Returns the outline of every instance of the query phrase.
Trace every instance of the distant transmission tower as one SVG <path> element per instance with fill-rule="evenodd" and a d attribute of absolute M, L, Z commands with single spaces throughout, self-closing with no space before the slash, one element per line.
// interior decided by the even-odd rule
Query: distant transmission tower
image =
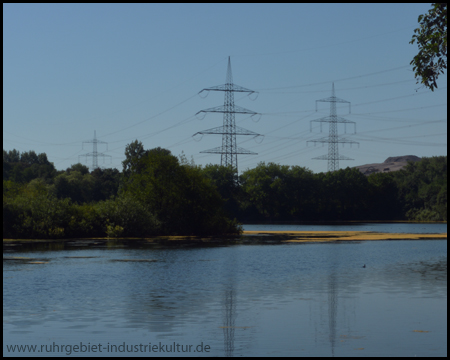
<path fill-rule="evenodd" d="M 226 166 L 231 165 L 237 173 L 238 170 L 237 154 L 257 155 L 258 154 L 237 146 L 236 139 L 236 135 L 251 135 L 256 137 L 261 135 L 235 125 L 235 114 L 245 114 L 256 115 L 259 113 L 235 105 L 234 100 L 234 92 L 250 93 L 248 95 L 255 93 L 255 91 L 233 84 L 230 56 L 228 59 L 228 66 L 225 84 L 203 89 L 199 93 L 206 91 L 221 91 L 225 92 L 224 105 L 199 111 L 196 115 L 209 112 L 216 113 L 223 113 L 223 126 L 199 132 L 193 135 L 202 134 L 222 134 L 222 146 L 200 152 L 205 153 L 221 154 L 221 165 Z"/>
<path fill-rule="evenodd" d="M 103 157 L 103 162 L 105 157 L 113 158 L 109 155 L 106 155 L 102 153 L 98 153 L 97 148 L 97 144 L 107 144 L 107 143 L 103 141 L 97 140 L 96 136 L 96 132 L 94 129 L 94 138 L 93 140 L 83 141 L 82 150 L 84 146 L 84 143 L 92 143 L 93 145 L 93 151 L 94 152 L 81 155 L 80 154 L 78 158 L 80 162 L 80 157 L 82 156 L 86 157 L 86 162 L 88 157 L 92 157 L 93 163 L 92 161 L 91 171 L 96 170 L 94 169 L 99 168 L 98 163 L 98 156 Z"/>
<path fill-rule="evenodd" d="M 349 114 L 350 112 L 350 102 L 336 97 L 335 95 L 334 82 L 332 85 L 332 96 L 321 100 L 316 100 L 316 112 L 317 110 L 317 102 L 330 102 L 330 116 L 325 117 L 311 121 L 311 127 L 310 131 L 312 131 L 312 122 L 320 122 L 320 128 L 322 133 L 322 123 L 326 122 L 329 123 L 329 136 L 315 140 L 311 140 L 307 142 L 321 143 L 328 143 L 328 155 L 323 155 L 312 159 L 324 160 L 328 160 L 328 171 L 334 172 L 339 169 L 339 160 L 355 160 L 339 154 L 338 147 L 339 143 L 346 144 L 360 144 L 357 142 L 346 139 L 338 136 L 338 132 L 337 123 L 345 123 L 345 133 L 346 131 L 346 126 L 349 122 L 354 124 L 354 133 L 356 133 L 356 124 L 354 121 L 350 121 L 344 118 L 337 116 L 336 107 L 336 103 L 349 103 Z"/>

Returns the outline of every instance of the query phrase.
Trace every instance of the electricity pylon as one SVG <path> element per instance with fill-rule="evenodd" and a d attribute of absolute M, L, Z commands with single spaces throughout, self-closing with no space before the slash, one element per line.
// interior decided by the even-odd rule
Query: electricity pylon
<path fill-rule="evenodd" d="M 233 84 L 230 56 L 228 59 L 228 66 L 225 84 L 203 89 L 199 93 L 206 91 L 221 91 L 225 92 L 224 105 L 199 111 L 196 115 L 200 113 L 223 113 L 223 126 L 210 129 L 198 132 L 192 136 L 199 134 L 222 134 L 222 146 L 199 152 L 206 153 L 221 154 L 221 165 L 226 166 L 232 165 L 237 174 L 238 168 L 237 154 L 257 155 L 258 154 L 237 146 L 236 139 L 236 135 L 251 135 L 256 137 L 261 135 L 252 131 L 236 126 L 235 121 L 235 114 L 243 114 L 256 115 L 259 113 L 235 105 L 234 100 L 234 92 L 250 93 L 248 95 L 255 93 L 255 91 Z"/>
<path fill-rule="evenodd" d="M 84 146 L 84 143 L 92 143 L 93 145 L 93 151 L 92 153 L 82 154 L 84 155 L 79 155 L 78 159 L 80 159 L 80 156 L 82 156 L 86 157 L 86 161 L 87 161 L 87 157 L 92 157 L 93 160 L 91 168 L 91 171 L 96 170 L 94 169 L 99 168 L 98 163 L 98 156 L 103 157 L 103 161 L 105 157 L 110 157 L 112 161 L 112 157 L 110 155 L 106 155 L 102 153 L 98 153 L 97 148 L 97 144 L 107 144 L 106 142 L 98 140 L 96 137 L 96 132 L 94 129 L 94 138 L 93 140 L 83 141 L 82 146 L 82 150 Z M 108 146 L 107 149 L 108 151 Z"/>
<path fill-rule="evenodd" d="M 329 136 L 315 140 L 311 140 L 307 142 L 321 143 L 328 143 L 328 154 L 313 158 L 313 159 L 324 160 L 328 160 L 328 171 L 334 172 L 339 169 L 339 160 L 355 160 L 339 154 L 338 145 L 339 143 L 346 144 L 358 144 L 360 143 L 340 137 L 339 138 L 337 124 L 340 123 L 345 123 L 345 133 L 346 131 L 346 125 L 350 123 L 354 124 L 354 133 L 356 133 L 356 124 L 354 121 L 350 121 L 344 118 L 337 116 L 336 103 L 349 103 L 349 114 L 351 111 L 350 102 L 336 97 L 335 95 L 334 82 L 332 85 L 332 96 L 321 100 L 316 100 L 316 112 L 317 110 L 317 102 L 330 102 L 330 116 L 325 117 L 311 121 L 311 126 L 310 131 L 312 131 L 312 122 L 320 122 L 320 128 L 322 133 L 322 123 L 326 122 L 329 123 Z"/>

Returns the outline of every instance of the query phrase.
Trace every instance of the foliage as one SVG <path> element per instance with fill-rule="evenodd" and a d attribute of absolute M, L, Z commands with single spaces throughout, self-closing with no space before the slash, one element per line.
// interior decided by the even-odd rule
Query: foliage
<path fill-rule="evenodd" d="M 77 171 L 78 172 L 82 175 L 88 174 L 89 172 L 89 168 L 86 166 L 80 163 L 76 163 L 78 164 L 74 164 L 70 167 L 66 169 L 66 173 L 69 174 L 73 171 Z"/>
<path fill-rule="evenodd" d="M 410 43 L 413 44 L 417 41 L 419 48 L 419 52 L 411 62 L 417 80 L 433 91 L 437 86 L 436 81 L 440 73 L 444 75 L 444 69 L 447 69 L 447 3 L 434 3 L 428 13 L 420 15 L 418 19 L 420 27 L 415 29 Z"/>
<path fill-rule="evenodd" d="M 9 237 L 36 238 L 56 238 L 65 236 L 64 224 L 69 223 L 71 215 L 70 199 L 60 200 L 48 195 L 47 187 L 41 179 L 36 180 L 21 188 L 16 196 L 12 197 L 12 193 L 7 191 L 5 196 L 5 186 L 9 185 L 4 183 L 3 209 L 4 213 L 3 228 L 3 236 Z"/>
<path fill-rule="evenodd" d="M 240 217 L 240 198 L 242 198 L 242 189 L 240 185 L 238 176 L 234 169 L 230 166 L 223 166 L 210 164 L 201 169 L 202 174 L 214 185 L 224 202 L 223 207 L 228 216 L 232 216 Z"/>
<path fill-rule="evenodd" d="M 325 174 L 319 174 L 318 176 L 322 186 L 320 194 L 321 205 L 319 212 L 326 220 L 361 220 L 370 216 L 368 209 L 368 202 L 370 191 L 368 180 L 358 169 L 345 168 L 334 172 L 328 172 Z"/>
<path fill-rule="evenodd" d="M 221 197 L 209 179 L 204 176 L 200 168 L 194 165 L 180 164 L 178 159 L 166 150 L 157 148 L 148 151 L 145 156 L 132 164 L 129 178 L 122 191 L 141 201 L 147 209 L 156 215 L 157 219 L 161 222 L 161 231 L 165 234 L 196 235 L 204 235 L 239 232 L 232 222 L 224 215 Z"/>
<path fill-rule="evenodd" d="M 134 172 L 140 172 L 138 165 L 140 159 L 148 153 L 145 149 L 141 141 L 136 140 L 125 147 L 125 159 L 126 160 L 122 161 L 123 167 L 123 171 L 124 177 L 127 177 L 131 174 L 132 168 Z"/>
<path fill-rule="evenodd" d="M 347 168 L 333 172 L 314 174 L 306 168 L 261 162 L 253 169 L 248 169 L 239 178 L 231 167 L 208 165 L 203 168 L 182 156 L 178 159 L 165 149 L 158 148 L 147 150 L 138 147 L 139 157 L 131 158 L 126 169 L 126 177 L 116 169 L 97 169 L 91 172 L 83 164 L 74 164 L 65 171 L 57 172 L 44 154 L 32 152 L 4 151 L 3 208 L 3 238 L 132 237 L 143 237 L 157 235 L 204 235 L 239 234 L 243 230 L 236 219 L 247 222 L 264 221 L 400 220 L 427 221 L 447 221 L 447 156 L 426 158 L 414 163 L 410 162 L 402 171 L 373 174 L 367 177 L 358 170 Z"/>
<path fill-rule="evenodd" d="M 57 172 L 53 164 L 49 162 L 45 153 L 37 154 L 33 151 L 25 152 L 21 153 L 14 149 L 11 151 L 7 151 L 3 150 L 3 180 L 11 180 L 18 183 L 27 183 L 32 180 L 38 178 L 45 179 L 46 182 L 50 182 Z"/>
<path fill-rule="evenodd" d="M 424 158 L 420 161 L 414 163 L 410 162 L 404 169 L 395 173 L 395 179 L 399 188 L 399 194 L 404 202 L 404 212 L 409 220 L 422 220 L 426 217 L 441 220 L 447 220 L 447 156 L 440 156 L 438 157 Z M 421 214 L 422 210 L 428 210 L 428 212 Z"/>
<path fill-rule="evenodd" d="M 266 164 L 262 161 L 256 168 L 245 171 L 241 176 L 242 187 L 248 201 L 253 204 L 259 214 L 266 220 L 303 220 L 311 218 L 316 210 L 316 203 L 314 197 L 314 177 L 311 171 L 301 167 L 282 165 L 271 163 Z"/>
<path fill-rule="evenodd" d="M 96 169 L 91 173 L 85 170 L 83 165 L 79 164 L 75 164 L 65 172 L 58 175 L 53 179 L 53 184 L 50 192 L 60 199 L 69 198 L 78 204 L 94 202 L 107 199 L 113 196 L 117 195 L 120 181 L 120 172 L 116 169 Z"/>
<path fill-rule="evenodd" d="M 390 172 L 391 173 L 374 173 L 367 177 L 370 187 L 370 196 L 369 198 L 370 216 L 366 218 L 369 220 L 400 220 L 404 219 L 403 204 L 402 198 L 399 195 L 399 190 L 397 181 L 395 180 L 394 173 Z"/>
<path fill-rule="evenodd" d="M 118 194 L 119 187 L 121 179 L 121 173 L 116 169 L 102 169 L 98 168 L 91 172 L 91 174 L 94 179 L 93 192 L 93 196 L 91 201 L 96 201 L 105 200 L 109 198 Z"/>
<path fill-rule="evenodd" d="M 80 204 L 85 202 L 89 202 L 94 196 L 94 185 L 95 179 L 91 174 L 87 173 L 83 175 L 80 171 L 71 171 L 70 173 L 66 172 L 59 175 L 55 177 L 54 182 L 54 188 L 52 188 L 53 192 L 56 197 L 60 199 L 69 198 L 74 202 Z"/>
<path fill-rule="evenodd" d="M 367 215 L 369 187 L 367 178 L 357 170 L 349 168 L 323 174 L 314 174 L 308 169 L 297 166 L 290 166 L 262 162 L 255 168 L 244 172 L 241 177 L 242 186 L 249 202 L 253 204 L 259 213 L 259 219 L 272 221 L 276 220 L 293 221 L 320 220 L 356 220 Z"/>
<path fill-rule="evenodd" d="M 99 217 L 99 223 L 104 224 L 103 228 L 109 236 L 116 237 L 119 232 L 122 236 L 131 237 L 144 237 L 158 234 L 160 223 L 154 214 L 139 201 L 129 194 L 121 194 L 120 196 L 96 203 L 94 207 Z M 113 232 L 116 236 L 112 236 Z"/>
<path fill-rule="evenodd" d="M 367 177 L 358 170 L 347 168 L 332 172 L 315 174 L 304 168 L 295 166 L 291 167 L 272 163 L 260 163 L 256 168 L 245 171 L 241 176 L 242 192 L 239 201 L 240 206 L 239 219 L 243 221 L 313 221 L 360 220 L 402 220 L 406 219 L 424 221 L 425 219 L 434 220 L 447 220 L 447 157 L 424 158 L 418 162 L 409 164 L 404 171 L 374 174 Z"/>

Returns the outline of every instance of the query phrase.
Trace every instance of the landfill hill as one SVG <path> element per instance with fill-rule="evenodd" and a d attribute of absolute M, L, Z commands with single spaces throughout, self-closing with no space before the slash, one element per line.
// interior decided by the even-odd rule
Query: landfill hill
<path fill-rule="evenodd" d="M 416 162 L 422 159 L 418 156 L 412 155 L 406 155 L 404 156 L 399 156 L 389 157 L 382 163 L 377 163 L 362 165 L 354 167 L 359 169 L 363 174 L 368 175 L 379 172 L 384 172 L 382 173 L 388 172 L 397 171 L 401 169 L 407 165 L 408 161 Z"/>

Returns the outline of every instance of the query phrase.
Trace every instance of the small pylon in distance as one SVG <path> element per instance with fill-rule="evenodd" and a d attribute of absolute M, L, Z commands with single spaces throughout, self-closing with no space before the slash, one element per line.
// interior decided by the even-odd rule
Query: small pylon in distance
<path fill-rule="evenodd" d="M 336 107 L 336 103 L 349 103 L 349 114 L 351 111 L 350 102 L 336 97 L 335 94 L 334 82 L 332 85 L 332 96 L 321 100 L 316 100 L 316 112 L 317 110 L 317 102 L 330 102 L 330 115 L 319 119 L 313 120 L 310 122 L 317 122 L 324 123 L 329 123 L 329 135 L 330 136 L 308 141 L 308 142 L 319 143 L 328 143 L 328 154 L 313 158 L 313 159 L 324 160 L 328 160 L 328 171 L 331 172 L 339 170 L 339 160 L 354 160 L 350 158 L 339 154 L 338 143 L 356 144 L 360 143 L 338 136 L 338 131 L 337 124 L 342 123 L 346 124 L 350 123 L 354 124 L 354 133 L 356 133 L 356 124 L 354 121 L 350 121 L 337 115 Z M 312 132 L 312 125 L 311 130 Z"/>

